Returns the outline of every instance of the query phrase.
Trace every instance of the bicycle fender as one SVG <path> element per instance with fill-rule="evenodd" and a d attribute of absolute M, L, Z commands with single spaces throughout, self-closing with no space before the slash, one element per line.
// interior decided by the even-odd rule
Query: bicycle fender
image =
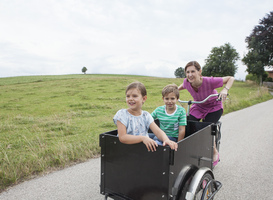
<path fill-rule="evenodd" d="M 211 174 L 213 179 L 214 179 L 214 176 L 212 170 L 208 169 L 210 168 L 204 167 L 202 168 L 200 168 L 195 174 L 191 182 L 188 190 L 186 194 L 186 200 L 192 200 L 194 199 L 195 191 L 197 190 L 199 182 L 200 182 L 204 174 L 208 172 Z"/>

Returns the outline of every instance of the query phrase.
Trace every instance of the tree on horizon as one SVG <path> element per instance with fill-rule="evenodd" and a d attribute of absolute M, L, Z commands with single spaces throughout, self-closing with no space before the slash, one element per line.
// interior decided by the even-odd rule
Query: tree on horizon
<path fill-rule="evenodd" d="M 85 66 L 82 68 L 82 72 L 85 74 L 86 74 L 87 68 Z"/>

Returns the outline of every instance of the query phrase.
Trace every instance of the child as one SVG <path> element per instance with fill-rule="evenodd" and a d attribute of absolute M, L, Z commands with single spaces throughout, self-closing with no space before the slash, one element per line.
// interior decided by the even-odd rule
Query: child
<path fill-rule="evenodd" d="M 158 119 L 160 123 L 160 127 L 166 134 L 169 138 L 171 140 L 176 142 L 182 140 L 185 136 L 185 126 L 187 125 L 187 121 L 186 112 L 184 108 L 180 106 L 176 105 L 177 102 L 179 98 L 179 93 L 178 86 L 174 84 L 170 84 L 170 85 L 165 86 L 162 91 L 162 98 L 165 104 L 164 106 L 161 106 L 155 109 L 151 114 L 154 119 Z M 155 137 L 153 138 L 158 144 L 158 139 L 159 138 Z"/>
<path fill-rule="evenodd" d="M 146 111 L 142 111 L 142 106 L 147 98 L 147 94 L 145 86 L 139 82 L 134 82 L 127 86 L 126 93 L 126 102 L 128 106 L 128 109 L 122 109 L 117 112 L 113 119 L 115 124 L 117 125 L 118 134 L 120 142 L 127 144 L 133 144 L 143 142 L 146 146 L 149 151 L 156 151 L 157 143 L 153 139 L 149 138 L 148 133 L 149 127 L 157 137 L 163 142 L 163 146 L 169 145 L 171 149 L 177 150 L 177 143 L 170 141 L 166 135 L 155 123 L 151 115 Z"/>

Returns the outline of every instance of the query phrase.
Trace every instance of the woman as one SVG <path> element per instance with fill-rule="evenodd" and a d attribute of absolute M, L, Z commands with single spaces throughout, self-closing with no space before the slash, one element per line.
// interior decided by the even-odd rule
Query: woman
<path fill-rule="evenodd" d="M 216 88 L 220 88 L 225 84 L 224 88 L 222 90 L 219 94 L 219 97 L 210 98 L 208 101 L 203 104 L 193 104 L 190 109 L 190 113 L 189 120 L 200 121 L 201 119 L 205 122 L 210 122 L 217 123 L 223 113 L 223 107 L 222 102 L 225 101 L 229 90 L 234 82 L 234 77 L 229 76 L 223 77 L 204 77 L 200 74 L 202 73 L 201 67 L 198 62 L 194 61 L 190 61 L 185 67 L 186 79 L 184 79 L 183 83 L 179 86 L 179 90 L 187 89 L 190 93 L 194 99 L 194 101 L 202 101 L 208 96 L 212 94 L 217 94 Z M 218 162 L 219 160 L 219 154 L 217 150 L 215 144 L 214 149 L 213 163 L 214 167 Z M 216 102 L 217 98 L 223 101 L 217 101 Z"/>

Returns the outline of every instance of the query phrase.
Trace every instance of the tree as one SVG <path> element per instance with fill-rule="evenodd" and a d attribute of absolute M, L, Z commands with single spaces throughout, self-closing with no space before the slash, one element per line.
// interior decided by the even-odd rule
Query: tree
<path fill-rule="evenodd" d="M 265 72 L 264 67 L 264 63 L 262 61 L 262 54 L 260 54 L 258 48 L 257 48 L 250 51 L 245 55 L 243 59 L 242 58 L 243 63 L 247 65 L 247 69 L 246 70 L 249 74 L 253 74 L 253 75 L 257 76 L 260 83 L 260 84 L 262 83 L 262 79 L 263 75 Z"/>
<path fill-rule="evenodd" d="M 266 15 L 263 19 L 259 21 L 259 25 L 255 26 L 251 33 L 248 37 L 247 36 L 245 41 L 247 44 L 248 52 L 244 57 L 242 60 L 243 62 L 247 67 L 246 71 L 249 73 L 256 75 L 260 79 L 260 83 L 262 83 L 264 73 L 265 73 L 264 67 L 267 66 L 272 68 L 273 62 L 273 12 L 271 11 L 270 13 Z"/>
<path fill-rule="evenodd" d="M 183 67 L 180 67 L 176 69 L 174 73 L 175 77 L 178 78 L 185 78 L 186 77 L 185 72 Z"/>
<path fill-rule="evenodd" d="M 85 66 L 82 68 L 82 72 L 85 74 L 86 74 L 87 68 Z"/>
<path fill-rule="evenodd" d="M 239 55 L 233 47 L 228 43 L 227 43 L 222 46 L 212 48 L 211 53 L 205 61 L 205 65 L 202 69 L 202 75 L 207 76 L 223 77 L 224 76 L 234 76 L 237 70 L 236 62 L 239 58 Z"/>

